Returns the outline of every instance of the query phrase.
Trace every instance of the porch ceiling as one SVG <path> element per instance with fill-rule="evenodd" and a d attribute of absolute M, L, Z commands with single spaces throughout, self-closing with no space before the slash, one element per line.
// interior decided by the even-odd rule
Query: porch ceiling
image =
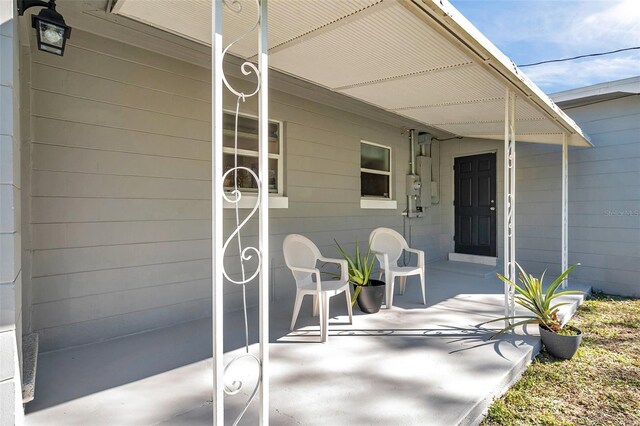
<path fill-rule="evenodd" d="M 269 0 L 269 25 L 270 67 L 455 135 L 503 140 L 504 136 L 504 99 L 506 86 L 517 92 L 516 123 L 517 141 L 562 144 L 562 134 L 567 133 L 570 146 L 590 146 L 588 139 L 574 122 L 567 116 L 509 60 L 448 3 L 429 0 L 343 0 L 309 1 Z M 115 13 L 205 44 L 211 44 L 211 0 L 192 0 L 187 3 L 170 0 L 118 0 L 113 9 Z M 225 6 L 224 27 L 225 44 L 232 41 L 251 28 L 257 16 L 253 0 L 240 0 L 244 10 L 238 15 Z M 247 40 L 241 40 L 230 49 L 231 54 L 254 61 L 257 53 L 257 33 Z"/>

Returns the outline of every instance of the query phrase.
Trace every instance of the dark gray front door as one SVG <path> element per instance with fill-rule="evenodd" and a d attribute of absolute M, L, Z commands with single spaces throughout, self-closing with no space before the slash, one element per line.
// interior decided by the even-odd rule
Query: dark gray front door
<path fill-rule="evenodd" d="M 496 153 L 457 157 L 454 163 L 455 189 L 454 209 L 455 219 L 455 252 L 459 253 L 489 256 L 496 256 Z"/>

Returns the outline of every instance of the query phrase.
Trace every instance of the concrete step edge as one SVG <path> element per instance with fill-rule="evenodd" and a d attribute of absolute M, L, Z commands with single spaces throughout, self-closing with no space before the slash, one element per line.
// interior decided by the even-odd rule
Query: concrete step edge
<path fill-rule="evenodd" d="M 519 380 L 526 369 L 538 355 L 542 349 L 542 341 L 538 338 L 535 343 L 528 352 L 524 354 L 518 361 L 504 376 L 500 385 L 487 395 L 461 417 L 458 425 L 478 425 L 485 417 L 489 408 L 494 401 L 503 395 Z M 579 307 L 586 299 L 591 292 L 591 287 L 589 286 L 581 298 L 573 303 L 561 307 L 559 314 L 561 321 L 565 324 L 572 318 Z"/>

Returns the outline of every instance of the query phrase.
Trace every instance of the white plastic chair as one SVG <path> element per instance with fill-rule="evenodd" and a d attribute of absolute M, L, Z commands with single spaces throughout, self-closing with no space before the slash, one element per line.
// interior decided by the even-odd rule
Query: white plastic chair
<path fill-rule="evenodd" d="M 290 329 L 293 330 L 305 295 L 314 295 L 313 312 L 314 317 L 318 314 L 318 307 L 321 314 L 320 319 L 320 327 L 321 341 L 326 343 L 329 317 L 329 298 L 344 292 L 348 309 L 349 323 L 352 324 L 352 310 L 350 290 L 348 280 L 348 266 L 346 260 L 323 257 L 315 244 L 303 235 L 291 234 L 286 237 L 283 243 L 284 256 L 287 267 L 291 270 L 296 282 L 297 289 L 292 320 Z M 316 268 L 317 261 L 339 264 L 341 269 L 341 280 L 321 280 L 320 270 Z"/>
<path fill-rule="evenodd" d="M 376 256 L 380 265 L 380 276 L 384 273 L 386 286 L 386 308 L 389 309 L 393 304 L 394 285 L 396 276 L 401 278 L 400 288 L 401 294 L 404 294 L 407 276 L 419 275 L 421 286 L 423 304 L 426 304 L 425 275 L 425 267 L 424 252 L 420 250 L 410 248 L 403 236 L 396 231 L 388 228 L 377 228 L 372 231 L 369 239 L 371 246 L 371 250 Z M 417 254 L 417 266 L 398 266 L 398 260 L 402 255 L 403 251 Z"/>

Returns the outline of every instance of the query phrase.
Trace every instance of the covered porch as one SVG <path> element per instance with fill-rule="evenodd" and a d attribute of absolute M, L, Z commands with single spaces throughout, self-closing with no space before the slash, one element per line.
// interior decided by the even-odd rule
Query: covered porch
<path fill-rule="evenodd" d="M 312 318 L 310 302 L 304 305 L 296 331 L 289 332 L 292 305 L 278 302 L 272 305 L 270 323 L 270 423 L 276 425 L 378 424 L 429 425 L 476 424 L 493 399 L 514 382 L 542 346 L 533 327 L 489 341 L 499 325 L 482 327 L 476 325 L 499 316 L 504 312 L 503 287 L 494 276 L 483 278 L 484 268 L 459 274 L 435 269 L 428 269 L 429 296 L 427 306 L 422 305 L 418 285 L 409 283 L 405 295 L 397 295 L 394 309 L 367 316 L 356 310 L 353 325 L 346 324 L 346 310 L 342 298 L 331 305 L 329 342 L 320 345 L 317 318 Z M 27 426 L 58 424 L 74 425 L 211 424 L 211 322 L 204 319 L 101 343 L 44 354 L 40 357 L 36 398 L 28 407 L 26 421 Z M 224 400 L 229 424 L 240 411 L 255 382 L 254 365 L 246 364 L 233 374 L 234 379 L 246 381 L 242 392 Z M 226 317 L 228 326 L 225 331 L 225 360 L 243 352 L 242 312 Z M 257 400 L 250 407 L 241 424 L 256 424 L 258 420 Z M 569 317 L 582 299 L 573 295 L 562 314 Z M 257 350 L 257 329 L 251 326 L 251 351 Z M 250 323 L 257 323 L 258 311 L 250 309 Z M 573 283 L 570 288 L 589 290 L 586 286 Z"/>
<path fill-rule="evenodd" d="M 589 146 L 581 130 L 494 47 L 442 1 L 346 1 L 305 3 L 314 7 L 299 8 L 286 1 L 271 1 L 270 18 L 258 21 L 253 2 L 215 2 L 218 21 L 212 31 L 210 2 L 59 1 L 75 32 L 65 57 L 54 60 L 27 46 L 21 50 L 31 72 L 25 82 L 24 120 L 30 120 L 28 172 L 25 211 L 30 226 L 28 282 L 28 329 L 39 333 L 44 350 L 39 360 L 35 400 L 27 406 L 27 423 L 107 424 L 210 423 L 213 411 L 219 424 L 231 422 L 260 374 L 260 394 L 247 411 L 247 423 L 316 424 L 370 423 L 449 424 L 476 422 L 495 394 L 502 393 L 541 347 L 534 332 L 511 335 L 495 342 L 476 324 L 514 311 L 512 294 L 496 278 L 457 273 L 435 267 L 452 249 L 452 170 L 433 172 L 425 184 L 438 183 L 440 200 L 418 215 L 404 179 L 415 165 L 405 130 L 424 129 L 443 141 L 432 157 L 445 165 L 459 154 L 491 152 L 497 157 L 497 250 L 494 261 L 512 278 L 515 270 L 516 141 L 562 145 L 562 213 L 553 219 L 563 228 L 557 243 L 561 268 L 567 267 L 567 171 L 569 146 Z M 294 333 L 289 332 L 293 280 L 282 259 L 282 239 L 289 233 L 308 233 L 326 255 L 336 254 L 332 240 L 338 236 L 350 247 L 379 225 L 408 231 L 413 245 L 427 252 L 427 307 L 417 303 L 412 282 L 393 308 L 372 316 L 358 315 L 351 327 L 344 324 L 344 305 L 334 304 L 328 345 L 317 345 L 317 327 L 307 304 L 299 319 L 307 323 Z M 262 194 L 250 193 L 243 201 L 260 201 L 259 219 L 249 225 L 245 237 L 262 255 L 258 280 L 249 283 L 250 351 L 259 358 L 264 369 L 240 368 L 244 384 L 239 395 L 222 397 L 225 365 L 243 350 L 242 292 L 223 279 L 223 263 L 231 258 L 233 279 L 241 276 L 238 255 L 225 256 L 221 246 L 238 222 L 225 208 L 222 156 L 233 154 L 223 142 L 223 114 L 237 110 L 257 121 Z M 373 201 L 361 198 L 361 143 L 366 140 L 385 143 L 394 157 L 387 196 Z M 222 49 L 256 21 L 263 41 L 239 41 L 222 61 Z M 280 122 L 281 151 L 269 158 L 268 119 Z M 276 193 L 268 186 L 270 159 L 279 161 Z M 258 59 L 261 78 L 258 88 L 243 61 Z M 223 68 L 238 93 L 223 98 Z"/>

